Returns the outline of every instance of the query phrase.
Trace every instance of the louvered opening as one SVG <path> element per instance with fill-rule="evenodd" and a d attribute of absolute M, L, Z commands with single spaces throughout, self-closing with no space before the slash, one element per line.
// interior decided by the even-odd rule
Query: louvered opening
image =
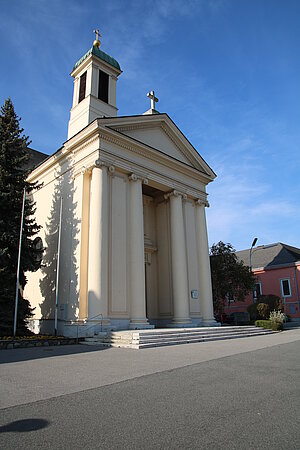
<path fill-rule="evenodd" d="M 108 103 L 108 95 L 109 79 L 109 75 L 106 73 L 100 70 L 99 71 L 99 83 L 98 94 L 98 98 L 106 103 Z"/>
<path fill-rule="evenodd" d="M 79 98 L 78 103 L 79 103 L 85 98 L 86 92 L 86 80 L 87 72 L 84 72 L 82 76 L 80 78 Z"/>

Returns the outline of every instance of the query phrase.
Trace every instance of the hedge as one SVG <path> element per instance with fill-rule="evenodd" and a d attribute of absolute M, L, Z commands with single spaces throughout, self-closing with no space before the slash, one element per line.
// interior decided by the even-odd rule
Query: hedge
<path fill-rule="evenodd" d="M 255 322 L 255 326 L 258 327 L 262 327 L 265 329 L 271 329 L 274 331 L 279 331 L 283 330 L 283 324 L 279 323 L 272 322 L 271 320 L 256 320 Z"/>

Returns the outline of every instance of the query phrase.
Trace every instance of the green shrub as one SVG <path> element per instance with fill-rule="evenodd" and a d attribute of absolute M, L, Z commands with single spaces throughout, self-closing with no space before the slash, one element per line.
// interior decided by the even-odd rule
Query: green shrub
<path fill-rule="evenodd" d="M 261 303 L 257 304 L 257 315 L 259 319 L 263 319 L 264 320 L 268 318 L 270 313 L 269 305 L 265 303 Z"/>
<path fill-rule="evenodd" d="M 271 320 L 256 320 L 255 322 L 255 326 L 257 327 L 261 327 L 265 329 L 272 329 L 272 331 L 282 331 L 283 329 L 283 324 L 281 323 L 272 322 Z"/>
<path fill-rule="evenodd" d="M 257 327 L 261 327 L 265 329 L 272 329 L 272 322 L 269 320 L 256 320 L 255 322 L 255 326 Z"/>

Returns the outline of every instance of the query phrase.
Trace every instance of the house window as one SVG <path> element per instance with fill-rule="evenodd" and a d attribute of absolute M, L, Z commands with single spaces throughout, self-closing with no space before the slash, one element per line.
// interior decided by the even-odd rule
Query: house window
<path fill-rule="evenodd" d="M 280 280 L 281 288 L 282 297 L 291 297 L 290 279 L 288 278 L 284 279 L 282 279 Z"/>
<path fill-rule="evenodd" d="M 296 313 L 296 309 L 294 304 L 292 305 L 291 303 L 289 306 L 289 311 L 291 315 L 295 315 Z"/>
<path fill-rule="evenodd" d="M 253 292 L 253 296 L 255 302 L 262 294 L 262 287 L 261 282 L 257 282 L 256 284 L 255 282 L 255 286 Z"/>
<path fill-rule="evenodd" d="M 82 76 L 81 74 L 80 80 L 79 95 L 78 103 L 79 103 L 85 98 L 86 92 L 86 80 L 87 72 L 84 72 Z"/>
<path fill-rule="evenodd" d="M 234 293 L 227 293 L 227 303 L 228 305 L 232 303 L 235 303 L 236 301 L 236 297 L 232 294 Z"/>
<path fill-rule="evenodd" d="M 103 102 L 108 103 L 108 95 L 109 79 L 109 75 L 106 73 L 100 70 L 99 71 L 99 79 L 98 94 L 98 98 L 103 101 Z"/>

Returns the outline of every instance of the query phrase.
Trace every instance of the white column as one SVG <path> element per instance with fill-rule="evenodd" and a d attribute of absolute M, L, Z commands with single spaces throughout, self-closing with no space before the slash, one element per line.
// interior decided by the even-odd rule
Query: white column
<path fill-rule="evenodd" d="M 191 323 L 191 320 L 189 316 L 189 294 L 188 289 L 187 266 L 186 247 L 185 240 L 184 223 L 182 201 L 182 195 L 176 191 L 172 191 L 174 192 L 169 196 L 170 200 L 170 217 L 171 239 L 171 258 L 172 274 L 173 296 L 173 301 L 174 313 L 172 325 L 177 326 L 184 326 Z"/>
<path fill-rule="evenodd" d="M 197 200 L 195 207 L 196 230 L 197 238 L 197 249 L 199 265 L 199 282 L 200 286 L 199 297 L 201 309 L 201 313 L 203 318 L 203 324 L 207 326 L 216 324 L 213 312 L 213 303 L 211 283 L 211 275 L 209 254 L 207 230 L 206 222 L 205 209 L 207 203 L 200 200 Z"/>
<path fill-rule="evenodd" d="M 107 169 L 104 165 L 103 167 L 95 166 L 92 171 L 91 186 L 90 215 L 89 246 L 88 269 L 88 319 L 101 320 L 101 316 L 105 319 L 104 323 L 108 325 L 109 321 L 107 318 L 108 312 L 108 218 L 108 197 L 107 174 Z"/>
<path fill-rule="evenodd" d="M 143 215 L 142 182 L 136 175 L 132 174 L 129 178 L 129 263 L 129 290 L 130 312 L 130 329 L 137 329 L 147 327 L 148 321 L 146 317 L 145 280 L 144 251 L 144 238 Z"/>

